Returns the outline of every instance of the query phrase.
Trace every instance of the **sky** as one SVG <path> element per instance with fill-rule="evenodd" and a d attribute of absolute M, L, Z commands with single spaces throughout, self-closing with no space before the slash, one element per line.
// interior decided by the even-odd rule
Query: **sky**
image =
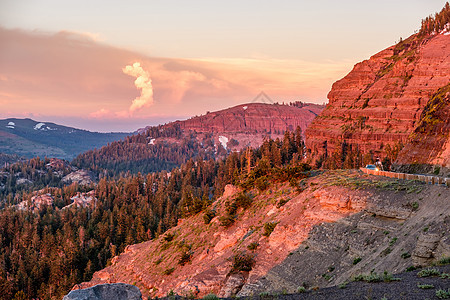
<path fill-rule="evenodd" d="M 446 2 L 441 0 L 391 0 L 367 1 L 359 0 L 285 1 L 260 1 L 140 0 L 122 1 L 0 0 L 0 118 L 19 117 L 52 122 L 93 131 L 133 131 L 142 127 L 190 117 L 252 101 L 261 90 L 278 102 L 302 101 L 325 104 L 332 84 L 346 75 L 359 62 L 409 36 L 419 29 L 421 20 L 427 16 L 441 10 Z"/>

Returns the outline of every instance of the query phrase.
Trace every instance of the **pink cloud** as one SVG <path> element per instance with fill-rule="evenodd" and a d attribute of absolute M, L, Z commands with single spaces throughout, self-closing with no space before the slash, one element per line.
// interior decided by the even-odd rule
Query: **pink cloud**
<path fill-rule="evenodd" d="M 251 101 L 262 89 L 276 101 L 289 101 L 296 100 L 324 102 L 333 81 L 341 77 L 350 70 L 351 64 L 347 62 L 336 62 L 315 63 L 293 60 L 279 60 L 267 58 L 243 59 L 213 59 L 193 60 L 149 57 L 138 53 L 102 44 L 89 34 L 66 32 L 61 32 L 56 34 L 5 29 L 0 27 L 0 43 L 2 47 L 0 54 L 0 101 L 3 110 L 17 115 L 24 111 L 30 111 L 43 116 L 63 116 L 77 118 L 89 118 L 94 120 L 133 119 L 137 118 L 141 120 L 150 119 L 156 115 L 169 119 L 176 116 L 191 116 Z M 136 95 L 136 87 L 141 94 Z M 130 77 L 136 78 L 134 84 Z"/>

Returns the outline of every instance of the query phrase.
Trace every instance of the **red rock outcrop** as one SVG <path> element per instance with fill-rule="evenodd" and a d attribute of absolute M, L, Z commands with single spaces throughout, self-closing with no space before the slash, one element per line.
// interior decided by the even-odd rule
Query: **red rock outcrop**
<path fill-rule="evenodd" d="M 410 137 L 410 141 L 401 151 L 397 160 L 397 164 L 428 164 L 450 167 L 450 83 L 438 91 L 429 102 L 422 113 L 420 123 L 414 132 Z"/>
<path fill-rule="evenodd" d="M 144 296 L 165 296 L 171 290 L 180 295 L 193 295 L 200 297 L 210 293 L 214 293 L 224 297 L 229 297 L 245 283 L 250 284 L 255 282 L 282 261 L 306 239 L 310 230 L 316 225 L 323 222 L 333 222 L 364 209 L 368 195 L 364 192 L 355 191 L 348 188 L 327 186 L 317 189 L 327 181 L 326 177 L 321 176 L 307 180 L 312 186 L 301 193 L 285 184 L 273 188 L 261 193 L 253 199 L 253 205 L 245 211 L 238 211 L 238 218 L 234 224 L 227 228 L 220 226 L 220 216 L 225 214 L 225 203 L 234 197 L 235 188 L 228 188 L 225 195 L 212 204 L 218 215 L 208 224 L 203 223 L 203 213 L 186 219 L 179 225 L 169 230 L 165 235 L 173 238 L 166 239 L 162 236 L 157 239 L 139 244 L 128 246 L 122 254 L 112 259 L 110 266 L 94 274 L 92 281 L 75 286 L 75 289 L 88 287 L 96 284 L 120 282 L 133 283 L 139 287 Z M 236 253 L 246 252 L 254 257 L 255 263 L 251 271 L 236 273 L 231 272 L 232 259 Z M 268 237 L 264 235 L 264 223 L 272 222 L 277 225 Z M 180 257 L 185 250 L 190 256 L 190 261 L 185 264 L 180 264 Z M 282 202 L 288 201 L 283 205 L 276 205 Z"/>
<path fill-rule="evenodd" d="M 306 104 L 300 107 L 287 105 L 275 104 L 253 103 L 240 105 L 227 109 L 210 113 L 209 112 L 205 115 L 194 117 L 184 121 L 173 122 L 180 125 L 182 129 L 200 132 L 204 132 L 223 133 L 227 132 L 256 133 L 282 133 L 287 130 L 294 131 L 298 125 L 304 130 L 311 122 L 322 110 L 324 106 L 313 104 Z"/>
<path fill-rule="evenodd" d="M 422 111 L 432 96 L 437 90 L 450 82 L 450 36 L 447 31 L 436 35 L 421 36 L 416 34 L 394 46 L 388 48 L 373 56 L 369 59 L 357 64 L 347 76 L 333 84 L 332 89 L 328 95 L 329 102 L 325 109 L 311 124 L 306 131 L 306 145 L 317 157 L 326 151 L 330 153 L 338 149 L 344 140 L 347 144 L 357 145 L 363 153 L 372 153 L 382 157 L 386 156 L 385 145 L 406 144 L 410 135 L 418 125 Z"/>
<path fill-rule="evenodd" d="M 277 104 L 254 103 L 244 104 L 219 111 L 213 112 L 208 112 L 206 115 L 196 116 L 184 121 L 177 121 L 164 125 L 164 128 L 179 126 L 185 135 L 194 136 L 200 141 L 207 135 L 212 135 L 216 147 L 221 144 L 225 149 L 240 150 L 249 146 L 254 147 L 259 147 L 262 143 L 264 139 L 268 137 L 274 139 L 283 137 L 284 132 L 288 130 L 292 132 L 299 126 L 304 134 L 307 127 L 317 115 L 319 115 L 325 106 L 316 104 L 297 102 L 293 105 Z M 149 144 L 161 142 L 177 143 L 177 140 L 172 138 L 155 138 L 149 137 Z M 145 129 L 140 129 L 139 132 L 145 131 Z"/>

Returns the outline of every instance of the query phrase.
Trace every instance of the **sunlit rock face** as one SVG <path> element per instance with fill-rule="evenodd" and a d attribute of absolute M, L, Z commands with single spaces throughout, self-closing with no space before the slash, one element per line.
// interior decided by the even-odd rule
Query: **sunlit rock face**
<path fill-rule="evenodd" d="M 414 35 L 402 42 L 386 49 L 366 60 L 357 64 L 347 76 L 333 84 L 332 89 L 328 95 L 329 103 L 323 112 L 311 123 L 306 132 L 306 145 L 315 155 L 322 155 L 326 150 L 329 154 L 341 147 L 343 141 L 356 146 L 364 153 L 372 152 L 382 157 L 386 156 L 386 145 L 394 146 L 399 143 L 407 144 L 409 136 L 419 125 L 422 112 L 435 93 L 450 82 L 450 34 L 439 34 L 434 36 L 421 37 Z M 417 153 L 418 158 L 423 154 Z"/>

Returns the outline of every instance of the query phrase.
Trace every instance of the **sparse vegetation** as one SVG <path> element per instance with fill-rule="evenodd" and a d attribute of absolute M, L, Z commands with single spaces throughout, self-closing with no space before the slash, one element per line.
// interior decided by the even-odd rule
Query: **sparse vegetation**
<path fill-rule="evenodd" d="M 407 267 L 405 271 L 408 272 L 409 272 L 413 271 L 417 269 L 415 266 L 411 266 Z"/>
<path fill-rule="evenodd" d="M 450 264 L 450 257 L 445 257 L 441 258 L 438 262 L 438 265 L 445 265 Z"/>
<path fill-rule="evenodd" d="M 406 259 L 412 256 L 411 255 L 409 252 L 405 252 L 401 254 L 401 258 Z"/>
<path fill-rule="evenodd" d="M 353 261 L 353 265 L 355 265 L 361 261 L 363 259 L 359 257 L 355 258 Z"/>
<path fill-rule="evenodd" d="M 183 266 L 191 260 L 192 254 L 189 249 L 185 251 L 183 251 L 178 261 L 178 265 L 179 263 L 182 267 Z"/>
<path fill-rule="evenodd" d="M 296 292 L 299 293 L 305 293 L 306 292 L 306 288 L 303 286 L 299 286 L 301 287 L 298 287 Z"/>
<path fill-rule="evenodd" d="M 249 250 L 252 251 L 254 251 L 258 248 L 259 244 L 258 242 L 253 242 L 251 243 L 247 246 L 248 251 Z"/>
<path fill-rule="evenodd" d="M 283 206 L 288 202 L 289 202 L 290 198 L 282 198 L 284 199 L 280 199 L 276 205 L 277 208 L 279 208 Z"/>
<path fill-rule="evenodd" d="M 171 242 L 174 238 L 175 237 L 175 233 L 167 233 L 163 238 L 163 240 L 167 242 Z"/>
<path fill-rule="evenodd" d="M 210 294 L 209 294 L 203 297 L 202 299 L 205 300 L 218 300 L 219 298 L 218 296 L 212 293 Z"/>
<path fill-rule="evenodd" d="M 386 271 L 385 270 L 383 274 L 378 274 L 374 271 L 371 271 L 371 273 L 367 275 L 362 274 L 354 277 L 352 281 L 363 281 L 371 283 L 374 282 L 387 282 L 398 281 L 402 280 L 400 278 L 396 278 L 391 274 Z"/>
<path fill-rule="evenodd" d="M 173 266 L 172 268 L 168 268 L 165 270 L 163 272 L 164 275 L 170 275 L 174 272 L 175 268 Z"/>
<path fill-rule="evenodd" d="M 450 289 L 447 290 L 443 289 L 438 289 L 440 290 L 436 290 L 435 295 L 436 293 L 436 296 L 440 299 L 449 299 L 450 297 Z"/>
<path fill-rule="evenodd" d="M 418 272 L 417 275 L 419 277 L 439 276 L 441 274 L 439 270 L 435 268 L 426 268 L 428 269 L 424 269 Z"/>
<path fill-rule="evenodd" d="M 207 211 L 206 209 L 204 216 L 203 214 L 203 219 L 205 224 L 209 224 L 211 221 L 216 215 L 216 211 L 212 209 L 208 209 Z"/>
<path fill-rule="evenodd" d="M 430 284 L 419 284 L 418 282 L 417 286 L 418 288 L 423 289 L 430 289 L 434 288 L 434 285 Z"/>
<path fill-rule="evenodd" d="M 265 222 L 263 229 L 264 227 L 264 230 L 263 235 L 267 237 L 270 236 L 270 235 L 273 231 L 278 223 L 276 222 L 267 222 L 266 224 Z"/>
<path fill-rule="evenodd" d="M 231 215 L 227 214 L 227 215 L 219 217 L 219 221 L 221 226 L 226 227 L 230 227 L 233 223 L 234 225 L 235 219 L 235 215 Z"/>
<path fill-rule="evenodd" d="M 242 271 L 250 271 L 253 267 L 255 263 L 255 260 L 253 255 L 243 252 L 237 254 L 232 257 L 232 262 L 231 273 Z"/>
<path fill-rule="evenodd" d="M 398 238 L 396 237 L 394 237 L 394 239 L 393 237 L 389 243 L 390 246 L 394 245 L 396 242 Z"/>
<path fill-rule="evenodd" d="M 348 283 L 346 282 L 340 284 L 339 283 L 338 288 L 343 289 L 347 287 Z"/>

